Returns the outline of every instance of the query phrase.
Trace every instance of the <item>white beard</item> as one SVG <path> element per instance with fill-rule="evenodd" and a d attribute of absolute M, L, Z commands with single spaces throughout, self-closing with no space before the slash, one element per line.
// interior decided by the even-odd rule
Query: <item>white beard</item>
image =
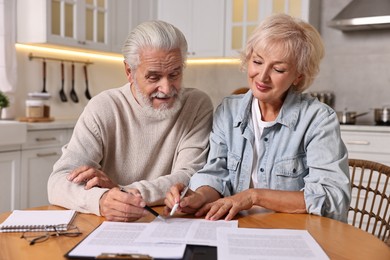
<path fill-rule="evenodd" d="M 167 107 L 170 106 L 166 103 L 162 104 L 158 108 L 154 108 L 151 99 L 155 97 L 162 97 L 167 96 L 161 92 L 153 93 L 149 96 L 144 95 L 141 91 L 135 80 L 134 83 L 133 83 L 137 98 L 137 100 L 146 113 L 146 115 L 156 117 L 156 116 L 160 118 L 166 118 L 170 117 L 174 115 L 180 110 L 182 106 L 183 98 L 182 92 L 180 89 L 176 94 L 176 92 L 171 95 L 176 95 L 176 98 L 172 106 L 173 107 Z"/>

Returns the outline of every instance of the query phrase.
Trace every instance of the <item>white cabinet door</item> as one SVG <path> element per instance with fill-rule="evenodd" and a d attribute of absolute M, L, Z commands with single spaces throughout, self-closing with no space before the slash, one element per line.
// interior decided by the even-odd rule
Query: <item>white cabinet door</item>
<path fill-rule="evenodd" d="M 218 57 L 222 57 L 224 54 L 224 33 L 225 29 L 224 24 L 225 2 L 224 0 L 215 0 L 211 1 L 205 0 L 190 0 L 186 1 L 180 0 L 164 0 L 158 2 L 158 19 L 171 23 L 182 31 L 186 38 L 188 43 L 188 57 L 191 58 Z"/>
<path fill-rule="evenodd" d="M 111 27 L 112 47 L 112 51 L 118 53 L 122 53 L 122 48 L 125 41 L 129 33 L 133 29 L 139 24 L 146 21 L 153 20 L 157 18 L 157 0 L 115 0 L 115 2 L 111 8 L 111 20 L 112 18 Z"/>
<path fill-rule="evenodd" d="M 268 16 L 274 13 L 286 13 L 292 16 L 300 18 L 310 23 L 318 29 L 319 27 L 320 0 L 227 0 L 226 5 L 226 22 L 225 45 L 225 55 L 237 57 L 240 51 L 244 48 L 247 41 L 253 31 L 258 25 L 258 24 Z"/>
<path fill-rule="evenodd" d="M 67 143 L 71 135 L 72 129 L 49 129 L 47 130 L 31 130 L 27 132 L 27 138 L 26 143 L 22 144 L 21 161 L 21 202 L 20 204 L 21 208 L 27 208 L 45 205 L 49 204 L 47 194 L 47 185 L 48 179 L 53 169 L 53 166 L 60 157 L 62 153 L 61 149 L 63 145 Z"/>
<path fill-rule="evenodd" d="M 21 179 L 21 209 L 40 206 L 49 205 L 47 194 L 47 185 L 48 179 L 53 169 L 54 163 L 58 160 L 61 155 L 61 147 L 49 148 L 26 150 L 22 150 Z"/>
<path fill-rule="evenodd" d="M 20 166 L 21 158 L 20 151 L 13 151 L 11 152 L 1 152 L 0 155 L 0 208 L 0 212 L 11 211 L 19 208 L 20 196 Z"/>
<path fill-rule="evenodd" d="M 101 0 L 25 0 L 17 0 L 17 42 L 22 43 L 47 44 L 61 45 L 76 48 L 89 49 L 103 51 L 111 51 L 111 32 L 109 31 L 112 20 L 111 15 L 111 9 L 115 1 Z"/>

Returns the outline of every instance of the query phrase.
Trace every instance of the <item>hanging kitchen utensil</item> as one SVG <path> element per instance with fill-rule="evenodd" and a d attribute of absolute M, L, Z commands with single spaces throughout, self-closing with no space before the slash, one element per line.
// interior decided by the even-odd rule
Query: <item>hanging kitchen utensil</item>
<path fill-rule="evenodd" d="M 46 62 L 44 58 L 43 61 L 43 86 L 42 93 L 47 93 L 46 88 Z"/>
<path fill-rule="evenodd" d="M 59 92 L 60 98 L 62 102 L 67 102 L 67 97 L 64 90 L 64 64 L 65 63 L 61 62 L 61 88 Z"/>
<path fill-rule="evenodd" d="M 91 99 L 91 97 L 88 86 L 88 81 L 87 70 L 87 66 L 85 63 L 84 68 L 85 81 L 86 85 L 85 96 L 88 98 L 86 99 Z"/>
<path fill-rule="evenodd" d="M 78 103 L 78 97 L 75 90 L 75 68 L 73 63 L 72 62 L 71 69 L 71 85 L 72 85 L 71 87 L 70 96 L 72 100 L 76 103 Z"/>

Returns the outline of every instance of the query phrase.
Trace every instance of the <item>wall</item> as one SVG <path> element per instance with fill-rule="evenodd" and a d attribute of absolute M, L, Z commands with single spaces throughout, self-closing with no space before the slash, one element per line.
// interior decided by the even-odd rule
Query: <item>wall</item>
<path fill-rule="evenodd" d="M 332 19 L 351 0 L 339 0 L 327 1 L 322 1 L 321 22 L 320 30 L 324 40 L 326 51 L 326 55 L 321 66 L 321 72 L 309 91 L 316 91 L 329 90 L 334 92 L 336 96 L 335 109 L 340 110 L 347 108 L 351 111 L 362 112 L 385 105 L 390 105 L 390 75 L 389 71 L 390 59 L 390 30 L 381 30 L 347 33 L 327 27 L 326 22 Z M 246 85 L 245 74 L 239 71 L 239 65 L 188 65 L 185 71 L 184 86 L 189 87 L 195 87 L 203 90 L 210 95 L 215 106 L 234 89 Z M 28 92 L 38 91 L 42 89 L 41 72 L 42 68 L 40 60 L 28 60 L 28 51 L 18 49 L 18 90 L 16 96 L 15 116 L 24 116 L 24 101 Z M 89 67 L 91 93 L 94 95 L 105 89 L 120 86 L 126 82 L 122 62 L 109 62 L 101 60 L 90 60 L 95 63 Z M 60 80 L 59 63 L 49 62 L 47 83 L 49 92 L 53 95 L 52 101 L 52 115 L 57 118 L 77 118 L 88 100 L 82 97 L 79 104 L 61 102 L 58 96 L 58 92 L 60 88 Z M 85 86 L 81 67 L 76 70 L 76 90 L 79 95 L 83 94 Z M 358 118 L 357 122 L 364 124 L 374 124 L 372 111 L 368 115 Z M 70 88 L 70 82 L 66 81 L 67 95 Z M 68 76 L 70 71 L 67 65 Z"/>
<path fill-rule="evenodd" d="M 325 42 L 326 54 L 321 67 L 321 71 L 317 79 L 313 85 L 312 90 L 333 90 L 336 96 L 335 110 L 342 110 L 346 108 L 351 111 L 363 112 L 370 111 L 368 115 L 357 118 L 357 124 L 374 124 L 374 112 L 370 110 L 373 108 L 380 108 L 385 105 L 390 106 L 390 75 L 389 71 L 390 63 L 390 29 L 380 30 L 350 32 L 346 33 L 326 26 L 326 22 L 330 20 L 345 6 L 351 1 L 349 0 L 337 0 L 327 1 L 323 0 L 321 12 L 321 33 Z"/>
<path fill-rule="evenodd" d="M 42 72 L 42 59 L 29 59 L 30 52 L 35 56 L 40 56 L 60 58 L 79 61 L 88 61 L 93 63 L 87 67 L 89 83 L 89 90 L 92 96 L 97 94 L 106 89 L 121 86 L 127 82 L 123 65 L 121 61 L 110 61 L 99 59 L 90 59 L 69 55 L 54 55 L 46 52 L 17 48 L 18 72 L 17 101 L 15 108 L 15 116 L 18 117 L 24 116 L 25 110 L 25 101 L 29 92 L 41 92 L 43 87 Z M 69 93 L 71 89 L 71 63 L 65 61 L 65 92 L 69 102 L 61 102 L 59 95 L 61 84 L 61 77 L 60 62 L 47 60 L 46 83 L 46 89 L 51 95 L 50 103 L 51 109 L 51 115 L 55 118 L 59 119 L 78 118 L 84 107 L 88 101 L 84 94 L 86 86 L 83 71 L 83 64 L 75 63 L 75 89 L 79 99 L 79 103 L 74 103 L 70 98 Z"/>

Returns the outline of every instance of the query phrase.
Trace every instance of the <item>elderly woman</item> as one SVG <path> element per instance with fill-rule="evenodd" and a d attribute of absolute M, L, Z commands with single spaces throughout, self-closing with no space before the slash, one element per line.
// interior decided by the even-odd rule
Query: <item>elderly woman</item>
<path fill-rule="evenodd" d="M 295 213 L 308 213 L 332 218 L 345 222 L 350 201 L 350 187 L 347 150 L 341 139 L 338 120 L 335 112 L 331 108 L 308 95 L 302 94 L 310 85 L 319 70 L 319 65 L 324 53 L 324 47 L 319 34 L 310 24 L 283 14 L 278 14 L 270 17 L 261 23 L 248 41 L 242 56 L 242 65 L 247 71 L 247 77 L 250 90 L 245 94 L 226 97 L 215 112 L 213 128 L 210 138 L 210 149 L 207 164 L 190 179 L 189 190 L 184 198 L 180 200 L 180 193 L 184 188 L 184 184 L 175 184 L 166 195 L 166 213 L 175 203 L 179 203 L 178 211 L 202 216 L 206 214 L 205 218 L 211 220 L 223 218 L 230 221 L 239 211 L 249 209 L 256 205 L 278 212 Z"/>

